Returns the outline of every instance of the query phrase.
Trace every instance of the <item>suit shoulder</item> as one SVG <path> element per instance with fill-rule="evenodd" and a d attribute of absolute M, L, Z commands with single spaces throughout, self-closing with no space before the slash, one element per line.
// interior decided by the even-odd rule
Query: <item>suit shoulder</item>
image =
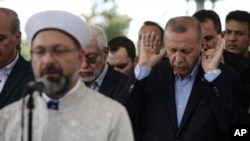
<path fill-rule="evenodd" d="M 249 71 L 250 67 L 250 58 L 244 57 L 240 55 L 233 53 L 229 52 L 225 50 L 223 53 L 223 55 L 225 63 L 226 64 L 233 68 L 235 70 L 239 72 L 240 73 L 242 73 L 246 71 Z"/>
<path fill-rule="evenodd" d="M 164 59 L 159 62 L 152 68 L 152 72 L 159 71 L 165 71 L 171 69 L 171 66 L 168 58 L 166 58 Z"/>
<path fill-rule="evenodd" d="M 26 60 L 20 55 L 19 58 L 16 63 L 13 69 L 15 70 L 22 71 L 20 70 L 24 71 L 22 70 L 31 71 L 32 71 L 32 67 L 31 62 Z"/>
<path fill-rule="evenodd" d="M 219 66 L 219 67 L 224 75 L 227 76 L 229 77 L 227 78 L 233 78 L 240 79 L 240 74 L 235 70 L 229 66 L 225 64 L 222 64 L 222 62 Z"/>

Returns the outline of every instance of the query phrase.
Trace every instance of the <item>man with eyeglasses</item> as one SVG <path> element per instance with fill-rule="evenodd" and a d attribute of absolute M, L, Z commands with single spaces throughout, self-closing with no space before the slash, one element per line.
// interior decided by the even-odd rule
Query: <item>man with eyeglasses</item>
<path fill-rule="evenodd" d="M 33 71 L 38 82 L 42 79 L 45 85 L 44 91 L 40 92 L 36 91 L 28 91 L 31 95 L 8 106 L 0 111 L 0 141 L 32 140 L 37 141 L 80 141 L 84 140 L 95 141 L 133 141 L 133 137 L 131 125 L 126 110 L 122 105 L 115 101 L 94 91 L 87 87 L 81 82 L 79 74 L 79 68 L 84 59 L 85 52 L 83 49 L 86 45 L 90 35 L 88 26 L 80 17 L 65 11 L 50 10 L 37 13 L 28 19 L 26 26 L 26 31 L 28 40 L 31 45 L 31 54 Z M 33 118 L 28 118 L 28 111 L 27 106 L 31 106 L 31 99 L 34 103 L 33 112 Z M 28 119 L 32 121 L 33 125 L 28 124 Z"/>
<path fill-rule="evenodd" d="M 121 73 L 116 71 L 107 63 L 107 59 L 109 51 L 109 49 L 107 43 L 107 39 L 106 35 L 103 30 L 99 27 L 94 25 L 89 25 L 91 32 L 90 40 L 89 41 L 87 45 L 84 49 L 85 53 L 85 61 L 81 64 L 80 71 L 80 75 L 83 82 L 88 86 L 94 90 L 99 92 L 118 101 L 124 105 L 126 106 L 127 101 L 129 97 L 129 88 L 131 84 L 128 80 L 128 77 Z"/>
<path fill-rule="evenodd" d="M 133 104 L 130 100 L 132 93 L 133 88 L 135 81 L 135 79 L 131 77 L 125 75 L 120 72 L 114 70 L 114 68 L 110 66 L 107 62 L 108 52 L 109 54 L 109 49 L 107 43 L 108 43 L 106 35 L 102 28 L 98 26 L 94 25 L 89 25 L 91 33 L 89 42 L 84 49 L 85 53 L 85 59 L 81 65 L 80 70 L 80 75 L 82 80 L 86 85 L 94 90 L 99 92 L 119 102 L 125 106 L 127 110 L 130 117 L 131 122 L 134 128 L 138 123 L 134 117 L 138 112 L 134 111 Z"/>

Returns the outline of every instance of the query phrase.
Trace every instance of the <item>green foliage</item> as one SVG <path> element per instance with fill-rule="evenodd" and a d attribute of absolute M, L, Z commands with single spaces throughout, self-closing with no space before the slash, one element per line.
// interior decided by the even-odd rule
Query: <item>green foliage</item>
<path fill-rule="evenodd" d="M 107 36 L 108 40 L 109 40 L 114 37 L 117 36 L 123 35 L 126 36 L 127 32 L 131 19 L 131 18 L 126 15 L 118 14 L 117 11 L 117 5 L 115 5 L 111 8 L 108 11 L 107 9 L 100 12 L 98 12 L 98 5 L 96 4 L 94 4 L 92 8 L 91 13 L 90 15 L 86 15 L 82 14 L 82 15 L 86 20 L 88 23 L 97 25 L 103 28 Z M 21 47 L 21 54 L 26 60 L 30 60 L 31 58 L 30 51 L 30 47 L 27 41 L 26 40 L 22 40 Z"/>
<path fill-rule="evenodd" d="M 107 36 L 108 40 L 109 40 L 114 37 L 117 36 L 123 35 L 126 36 L 127 32 L 131 19 L 131 18 L 126 15 L 121 14 L 117 13 L 117 7 L 115 4 L 111 9 L 107 10 L 103 10 L 102 12 L 97 12 L 97 8 L 98 9 L 96 4 L 94 4 L 92 8 L 91 14 L 87 16 L 87 15 L 82 14 L 82 15 L 86 20 L 88 23 L 97 25 L 103 28 Z"/>
<path fill-rule="evenodd" d="M 31 58 L 30 51 L 30 47 L 27 41 L 26 40 L 22 40 L 21 47 L 21 54 L 26 60 L 30 60 Z"/>

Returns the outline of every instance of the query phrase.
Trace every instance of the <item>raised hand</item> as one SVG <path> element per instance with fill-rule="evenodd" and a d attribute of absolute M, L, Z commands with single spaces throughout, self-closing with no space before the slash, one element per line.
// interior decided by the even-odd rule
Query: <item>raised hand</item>
<path fill-rule="evenodd" d="M 160 44 L 160 37 L 158 36 L 156 36 L 155 32 L 147 32 L 147 33 L 142 35 L 140 43 L 140 51 L 139 62 L 138 62 L 140 66 L 142 66 L 151 68 L 157 63 L 165 56 L 166 52 L 165 51 L 161 51 L 158 55 L 157 52 L 157 48 Z"/>
<path fill-rule="evenodd" d="M 201 53 L 202 59 L 202 66 L 205 73 L 209 72 L 210 71 L 218 69 L 219 63 L 222 62 L 223 58 L 223 51 L 225 43 L 224 39 L 219 35 L 217 37 L 217 41 L 215 47 L 215 48 L 208 49 L 204 46 L 202 46 L 202 55 Z"/>

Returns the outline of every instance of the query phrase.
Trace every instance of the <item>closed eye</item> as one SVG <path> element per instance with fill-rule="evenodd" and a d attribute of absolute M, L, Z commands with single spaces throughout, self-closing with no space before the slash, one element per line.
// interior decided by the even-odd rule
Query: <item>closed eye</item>
<path fill-rule="evenodd" d="M 128 64 L 121 64 L 119 65 L 115 66 L 120 69 L 124 69 Z"/>

